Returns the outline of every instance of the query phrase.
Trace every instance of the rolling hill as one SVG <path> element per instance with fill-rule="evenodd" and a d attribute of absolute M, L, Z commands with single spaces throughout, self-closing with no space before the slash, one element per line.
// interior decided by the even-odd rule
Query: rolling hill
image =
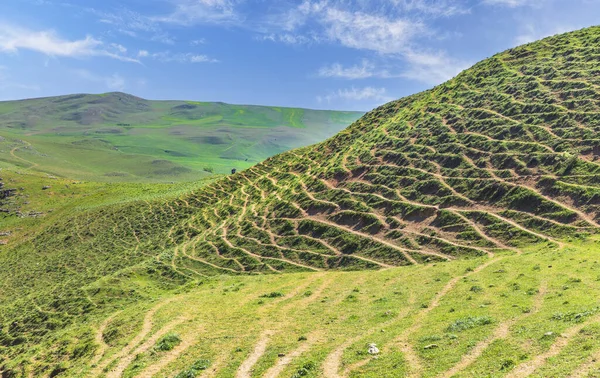
<path fill-rule="evenodd" d="M 109 93 L 100 95 L 83 94 L 16 101 L 0 102 L 0 133 L 4 138 L 0 142 L 0 162 L 59 176 L 90 181 L 153 182 L 191 181 L 217 174 L 229 173 L 234 168 L 240 170 L 251 166 L 277 153 L 319 142 L 333 135 L 360 117 L 364 113 L 350 112 L 321 111 L 293 108 L 235 105 L 216 103 L 181 101 L 150 101 L 123 93 Z"/>
<path fill-rule="evenodd" d="M 473 377 L 576 377 L 597 376 L 600 368 L 600 318 L 598 262 L 600 257 L 600 101 L 600 27 L 593 27 L 508 50 L 481 62 L 439 87 L 380 106 L 326 142 L 277 155 L 244 171 L 193 188 L 168 187 L 137 200 L 115 200 L 107 204 L 84 197 L 11 234 L 0 255 L 0 369 L 4 377 L 24 376 L 185 377 L 318 377 Z M 369 343 L 380 347 L 376 357 L 368 353 Z M 25 193 L 34 199 L 42 195 L 39 190 Z"/>

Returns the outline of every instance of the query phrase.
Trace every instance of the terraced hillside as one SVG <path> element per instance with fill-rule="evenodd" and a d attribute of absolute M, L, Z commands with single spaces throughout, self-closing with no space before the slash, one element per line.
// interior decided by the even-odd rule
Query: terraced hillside
<path fill-rule="evenodd" d="M 543 40 L 504 52 L 478 64 L 442 86 L 377 108 L 325 143 L 277 155 L 256 166 L 173 199 L 168 198 L 108 206 L 48 222 L 41 232 L 23 235 L 0 254 L 1 339 L 5 376 L 34 375 L 166 376 L 279 376 L 482 376 L 586 376 L 597 371 L 598 330 L 597 233 L 600 228 L 600 65 L 600 26 Z M 365 344 L 372 341 L 382 345 L 381 359 L 367 358 Z"/>
<path fill-rule="evenodd" d="M 229 173 L 234 168 L 240 170 L 251 166 L 277 153 L 319 142 L 335 134 L 360 117 L 363 113 L 351 112 L 322 111 L 294 108 L 239 105 L 220 103 L 181 101 L 151 101 L 123 93 L 109 93 L 100 95 L 81 94 L 15 101 L 0 102 L 0 166 L 13 165 L 21 169 L 27 169 L 80 180 L 111 182 L 169 182 L 194 181 L 211 175 Z"/>

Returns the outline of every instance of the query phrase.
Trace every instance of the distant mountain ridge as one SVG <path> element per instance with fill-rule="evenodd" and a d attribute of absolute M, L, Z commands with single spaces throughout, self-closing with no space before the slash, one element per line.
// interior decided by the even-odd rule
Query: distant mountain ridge
<path fill-rule="evenodd" d="M 216 173 L 227 173 L 233 168 L 244 169 L 282 151 L 319 142 L 333 135 L 360 117 L 364 113 L 327 111 L 292 108 L 228 104 L 216 102 L 154 101 L 119 92 L 113 92 L 99 95 L 81 94 L 4 102 L 0 102 L 0 133 L 9 139 L 1 158 L 8 162 L 26 167 L 23 163 L 27 161 L 38 165 L 36 169 L 61 176 L 103 181 L 190 181 Z M 163 169 L 155 169 L 156 161 L 163 161 Z M 26 142 L 19 148 L 21 139 Z M 6 153 L 16 147 L 10 155 Z"/>

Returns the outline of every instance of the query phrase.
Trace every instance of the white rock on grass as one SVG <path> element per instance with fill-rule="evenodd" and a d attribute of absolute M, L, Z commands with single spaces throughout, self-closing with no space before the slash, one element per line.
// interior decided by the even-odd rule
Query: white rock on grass
<path fill-rule="evenodd" d="M 380 352 L 376 345 L 377 344 L 371 343 L 368 348 L 368 353 L 372 355 L 376 355 Z"/>

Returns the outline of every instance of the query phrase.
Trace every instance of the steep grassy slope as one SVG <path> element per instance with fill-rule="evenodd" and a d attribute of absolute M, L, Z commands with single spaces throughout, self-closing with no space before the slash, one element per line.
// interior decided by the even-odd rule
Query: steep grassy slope
<path fill-rule="evenodd" d="M 439 87 L 377 108 L 327 142 L 278 155 L 256 166 L 197 189 L 153 200 L 119 203 L 53 219 L 38 231 L 21 235 L 0 252 L 0 342 L 5 376 L 36 375 L 164 376 L 186 370 L 181 376 L 287 376 L 474 376 L 557 376 L 594 374 L 598 352 L 598 241 L 600 214 L 600 115 L 599 90 L 600 27 L 542 40 L 492 57 Z M 383 350 L 379 359 L 366 358 L 366 344 L 376 341 Z"/>
<path fill-rule="evenodd" d="M 351 112 L 319 111 L 291 108 L 251 106 L 177 101 L 149 101 L 122 93 L 110 93 L 102 95 L 75 95 L 6 102 L 0 102 L 0 133 L 5 139 L 0 142 L 0 162 L 71 178 L 98 181 L 192 181 L 216 173 L 229 173 L 233 167 L 240 170 L 251 166 L 277 153 L 319 142 L 333 135 L 360 117 L 363 113 Z"/>

